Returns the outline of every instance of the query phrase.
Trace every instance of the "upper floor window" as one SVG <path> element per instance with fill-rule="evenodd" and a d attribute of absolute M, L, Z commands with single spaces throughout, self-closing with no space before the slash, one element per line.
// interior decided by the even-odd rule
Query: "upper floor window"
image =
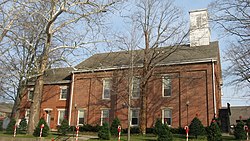
<path fill-rule="evenodd" d="M 28 101 L 32 101 L 33 100 L 34 92 L 34 88 L 29 88 L 28 91 Z"/>
<path fill-rule="evenodd" d="M 66 115 L 66 110 L 64 109 L 58 109 L 58 121 L 57 123 L 59 126 L 65 117 Z"/>
<path fill-rule="evenodd" d="M 85 111 L 83 110 L 78 110 L 78 117 L 77 124 L 80 125 L 84 125 L 85 123 Z"/>
<path fill-rule="evenodd" d="M 172 84 L 172 79 L 168 76 L 164 76 L 162 79 L 162 93 L 163 97 L 167 97 L 171 96 L 172 90 L 171 92 Z"/>
<path fill-rule="evenodd" d="M 168 108 L 166 108 L 162 110 L 162 121 L 163 123 L 171 126 L 172 124 L 172 110 Z"/>
<path fill-rule="evenodd" d="M 103 93 L 102 98 L 105 99 L 110 99 L 111 87 L 111 79 L 103 79 Z"/>
<path fill-rule="evenodd" d="M 109 121 L 109 109 L 104 109 L 102 110 L 101 111 L 101 127 L 105 121 L 106 122 L 108 123 Z"/>
<path fill-rule="evenodd" d="M 68 95 L 68 86 L 64 86 L 60 87 L 60 100 L 66 100 Z"/>
<path fill-rule="evenodd" d="M 132 94 L 132 98 L 139 98 L 140 94 L 140 78 L 136 77 L 133 77 L 133 85 Z"/>
<path fill-rule="evenodd" d="M 131 126 L 138 126 L 139 124 L 139 109 L 131 109 Z"/>

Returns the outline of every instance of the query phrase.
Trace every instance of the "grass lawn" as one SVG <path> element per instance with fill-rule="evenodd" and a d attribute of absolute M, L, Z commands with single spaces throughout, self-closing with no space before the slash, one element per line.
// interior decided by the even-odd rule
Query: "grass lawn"
<path fill-rule="evenodd" d="M 151 134 L 143 136 L 141 135 L 131 135 L 131 141 L 157 141 L 157 137 Z M 174 135 L 174 139 L 172 140 L 177 141 L 186 141 L 186 139 L 185 135 L 176 135 L 178 134 Z M 190 136 L 189 141 L 207 141 L 206 137 L 204 136 L 200 136 L 202 137 L 198 137 L 198 139 L 193 138 L 195 137 L 191 137 Z M 223 136 L 223 141 L 229 141 L 234 140 L 234 137 L 232 136 L 225 136 L 224 138 Z M 123 135 L 125 136 L 121 136 L 121 141 L 125 141 L 127 140 L 127 136 Z M 117 137 L 112 137 L 110 141 L 117 141 Z M 99 141 L 99 139 L 90 139 L 87 141 Z"/>

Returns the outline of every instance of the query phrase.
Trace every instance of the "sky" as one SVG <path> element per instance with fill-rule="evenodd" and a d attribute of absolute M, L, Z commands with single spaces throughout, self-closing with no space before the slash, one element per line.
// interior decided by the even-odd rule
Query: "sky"
<path fill-rule="evenodd" d="M 239 90 L 237 90 L 232 86 L 230 86 L 224 85 L 222 88 L 223 93 L 222 100 L 222 106 L 226 106 L 227 102 L 231 104 L 231 106 L 235 106 L 250 105 L 250 97 L 246 97 L 241 93 L 244 93 L 244 89 L 243 91 Z M 208 6 L 212 1 L 213 0 L 175 0 L 177 6 L 178 6 L 183 9 L 186 14 L 185 15 L 188 19 L 189 17 L 188 12 L 192 10 L 201 9 L 207 8 Z M 211 40 L 214 41 L 218 40 L 219 42 L 220 50 L 222 65 L 222 70 L 225 69 L 226 65 L 222 58 L 226 49 L 227 46 L 226 39 L 222 38 L 220 38 L 219 33 L 216 32 L 217 30 L 210 27 L 212 35 L 211 36 Z M 223 80 L 225 85 L 225 83 L 226 80 Z"/>

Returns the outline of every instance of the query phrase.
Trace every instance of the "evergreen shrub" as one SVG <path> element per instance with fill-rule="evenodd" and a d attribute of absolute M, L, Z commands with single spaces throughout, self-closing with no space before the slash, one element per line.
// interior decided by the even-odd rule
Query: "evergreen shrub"
<path fill-rule="evenodd" d="M 49 135 L 49 125 L 48 127 L 46 120 L 45 122 L 44 118 L 40 118 L 40 119 L 33 133 L 33 136 L 38 137 L 40 136 L 40 133 L 41 125 L 44 124 L 44 127 L 42 131 L 42 137 L 45 137 Z"/>
<path fill-rule="evenodd" d="M 117 136 L 118 134 L 118 127 L 120 124 L 120 120 L 116 117 L 112 122 L 110 129 L 111 135 L 113 135 Z"/>
<path fill-rule="evenodd" d="M 110 140 L 111 136 L 111 135 L 108 123 L 105 122 L 105 124 L 104 122 L 102 127 L 101 125 L 100 132 L 99 130 L 98 135 L 99 139 Z"/>
<path fill-rule="evenodd" d="M 246 133 L 244 129 L 244 123 L 245 122 L 241 121 L 239 122 L 238 122 L 235 128 L 234 133 L 235 138 L 239 140 L 246 139 Z"/>
<path fill-rule="evenodd" d="M 204 135 L 205 133 L 205 129 L 203 125 L 200 120 L 196 117 L 192 120 L 192 121 L 189 127 L 190 131 L 190 134 L 194 136 L 195 136 L 196 140 L 199 135 Z"/>

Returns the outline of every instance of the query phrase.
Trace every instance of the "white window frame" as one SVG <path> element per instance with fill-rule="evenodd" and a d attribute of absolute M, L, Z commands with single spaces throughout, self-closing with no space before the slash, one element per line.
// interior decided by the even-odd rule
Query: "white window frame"
<path fill-rule="evenodd" d="M 112 79 L 110 78 L 106 78 L 102 80 L 103 84 L 103 88 L 102 99 L 110 100 L 111 94 L 111 87 Z M 110 82 L 109 87 L 109 97 L 105 97 L 105 93 L 106 81 L 109 81 Z"/>
<path fill-rule="evenodd" d="M 27 94 L 28 98 L 27 96 L 28 101 L 32 101 L 34 96 L 34 88 L 28 88 L 28 96 Z M 32 99 L 30 99 L 30 93 L 32 90 L 33 94 Z"/>
<path fill-rule="evenodd" d="M 85 117 L 86 111 L 85 109 L 80 109 L 78 110 L 77 119 L 77 125 L 83 126 L 85 124 L 86 118 L 85 120 L 86 115 Z M 84 121 L 83 122 L 85 123 L 81 124 L 79 123 L 80 113 L 81 112 L 83 112 L 83 117 Z"/>
<path fill-rule="evenodd" d="M 172 93 L 172 80 L 171 76 L 167 75 L 166 75 L 162 77 L 162 97 L 171 97 Z M 165 83 L 166 79 L 168 79 L 170 81 L 168 85 L 171 85 L 167 87 L 170 87 L 170 95 L 165 96 L 165 85 L 166 81 Z"/>
<path fill-rule="evenodd" d="M 60 96 L 59 100 L 67 100 L 69 89 L 69 87 L 67 86 L 61 86 L 60 89 Z M 66 97 L 67 98 L 62 98 L 62 91 L 66 89 L 67 90 Z"/>
<path fill-rule="evenodd" d="M 64 113 L 63 120 L 66 114 L 66 109 L 57 109 L 58 112 L 57 125 L 60 125 L 60 116 L 62 111 L 64 111 Z"/>
<path fill-rule="evenodd" d="M 139 126 L 140 120 L 140 108 L 131 108 L 130 113 L 130 126 L 134 127 Z M 132 124 L 133 112 L 131 112 L 135 110 L 138 111 L 138 116 L 137 114 L 138 118 L 138 123 L 136 124 Z"/>
<path fill-rule="evenodd" d="M 138 99 L 140 96 L 140 78 L 138 77 L 133 77 L 132 82 L 132 94 L 131 98 L 134 99 Z M 134 84 L 136 83 L 137 86 L 138 84 L 138 87 L 136 92 L 135 89 Z M 139 95 L 138 93 L 138 96 L 134 96 L 134 93 L 137 92 L 138 90 Z M 136 80 L 137 81 L 135 81 L 135 80 Z"/>
<path fill-rule="evenodd" d="M 173 112 L 172 108 L 170 107 L 165 107 L 167 108 L 162 108 L 162 123 L 164 124 L 165 123 L 164 118 L 165 120 L 165 110 L 170 111 L 170 117 L 166 117 L 166 118 L 170 118 L 170 125 L 168 122 L 168 126 L 172 126 Z"/>
<path fill-rule="evenodd" d="M 100 125 L 102 126 L 104 122 L 103 120 L 104 116 L 104 111 L 108 111 L 108 117 L 107 117 L 109 121 L 110 113 L 110 109 L 108 108 L 104 108 L 102 109 L 101 110 L 101 121 Z"/>

